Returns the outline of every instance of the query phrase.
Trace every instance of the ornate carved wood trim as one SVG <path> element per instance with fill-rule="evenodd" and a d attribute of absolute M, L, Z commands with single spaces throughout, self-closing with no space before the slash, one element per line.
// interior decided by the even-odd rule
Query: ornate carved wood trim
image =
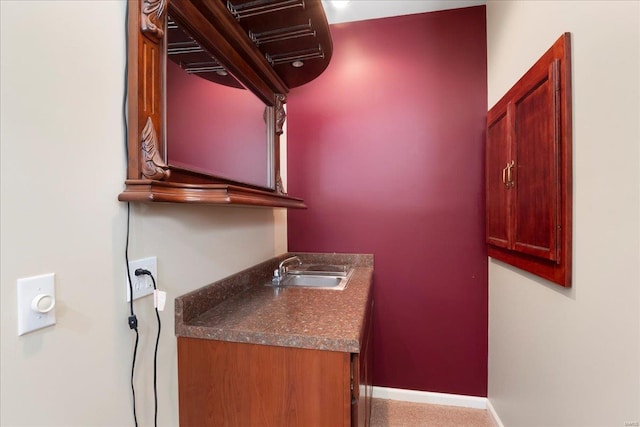
<path fill-rule="evenodd" d="M 281 135 L 283 132 L 283 128 L 286 118 L 286 112 L 284 108 L 284 104 L 286 103 L 286 95 L 282 94 L 276 94 L 275 101 L 275 107 L 276 125 L 275 130 L 277 135 Z"/>
<path fill-rule="evenodd" d="M 280 171 L 278 171 L 276 178 L 276 191 L 278 194 L 287 195 L 287 194 L 285 191 L 282 180 L 280 175 Z"/>
<path fill-rule="evenodd" d="M 144 0 L 141 4 L 141 19 L 140 17 L 141 32 L 156 40 L 160 40 L 164 35 L 164 31 L 163 27 L 164 23 L 164 15 L 166 11 L 166 0 Z"/>
<path fill-rule="evenodd" d="M 158 138 L 151 117 L 149 117 L 141 134 L 141 167 L 143 176 L 148 179 L 163 180 L 169 178 L 170 172 L 168 165 L 166 165 L 162 158 L 158 149 Z"/>
<path fill-rule="evenodd" d="M 276 139 L 275 143 L 276 151 L 275 153 L 276 157 L 275 180 L 275 189 L 278 194 L 286 195 L 287 194 L 284 187 L 281 176 L 280 151 L 281 151 L 280 142 L 280 137 L 283 133 L 283 129 L 286 118 L 286 112 L 284 106 L 286 102 L 286 95 L 282 94 L 275 94 L 275 104 L 273 108 L 275 123 L 274 122 Z"/>

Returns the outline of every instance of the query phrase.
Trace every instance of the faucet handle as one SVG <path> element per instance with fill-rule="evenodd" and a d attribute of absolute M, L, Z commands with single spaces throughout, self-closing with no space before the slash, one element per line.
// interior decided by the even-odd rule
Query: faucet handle
<path fill-rule="evenodd" d="M 272 284 L 277 285 L 279 285 L 281 280 L 280 272 L 279 269 L 275 269 L 273 273 L 272 282 Z"/>

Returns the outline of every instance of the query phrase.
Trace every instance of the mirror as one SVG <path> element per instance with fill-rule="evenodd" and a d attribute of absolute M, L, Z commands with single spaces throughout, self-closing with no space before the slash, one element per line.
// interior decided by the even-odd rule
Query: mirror
<path fill-rule="evenodd" d="M 169 166 L 192 172 L 219 177 L 236 182 L 274 190 L 274 142 L 265 120 L 266 104 L 238 81 L 226 67 L 209 53 L 169 15 L 167 27 L 166 95 L 166 158 Z"/>

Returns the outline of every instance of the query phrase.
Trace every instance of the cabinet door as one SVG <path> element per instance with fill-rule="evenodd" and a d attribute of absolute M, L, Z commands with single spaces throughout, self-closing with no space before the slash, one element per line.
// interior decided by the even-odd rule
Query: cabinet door
<path fill-rule="evenodd" d="M 570 33 L 564 33 L 554 44 L 496 104 L 487 114 L 486 171 L 486 237 L 488 255 L 566 287 L 571 286 L 572 250 L 572 134 Z"/>
<path fill-rule="evenodd" d="M 514 125 L 513 180 L 514 185 L 513 198 L 513 250 L 549 260 L 557 261 L 559 257 L 557 245 L 559 198 L 558 162 L 558 134 L 559 118 L 556 94 L 559 90 L 558 71 L 560 61 L 554 60 L 547 70 L 542 69 L 538 74 L 528 73 L 525 85 L 529 90 L 513 102 Z"/>
<path fill-rule="evenodd" d="M 351 422 L 350 353 L 263 345 L 178 337 L 178 377 L 180 425 L 184 427 L 266 426 L 297 427 L 349 426 Z"/>
<path fill-rule="evenodd" d="M 507 165 L 511 157 L 510 151 L 509 116 L 507 108 L 497 111 L 491 110 L 488 115 L 486 152 L 486 242 L 499 247 L 508 248 L 510 240 L 510 192 L 507 187 Z"/>

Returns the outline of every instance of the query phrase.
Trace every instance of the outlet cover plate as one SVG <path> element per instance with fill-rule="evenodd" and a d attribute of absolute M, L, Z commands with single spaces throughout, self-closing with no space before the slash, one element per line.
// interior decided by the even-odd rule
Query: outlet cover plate
<path fill-rule="evenodd" d="M 156 281 L 156 286 L 158 281 L 157 268 L 157 257 L 153 256 L 129 262 L 129 266 L 133 291 L 133 300 L 149 295 L 153 294 L 154 288 L 152 279 L 147 275 L 135 276 L 135 270 L 139 268 L 146 269 L 152 274 Z M 127 302 L 131 302 L 131 295 L 129 285 L 129 279 L 125 270 L 125 281 L 127 296 Z"/>

